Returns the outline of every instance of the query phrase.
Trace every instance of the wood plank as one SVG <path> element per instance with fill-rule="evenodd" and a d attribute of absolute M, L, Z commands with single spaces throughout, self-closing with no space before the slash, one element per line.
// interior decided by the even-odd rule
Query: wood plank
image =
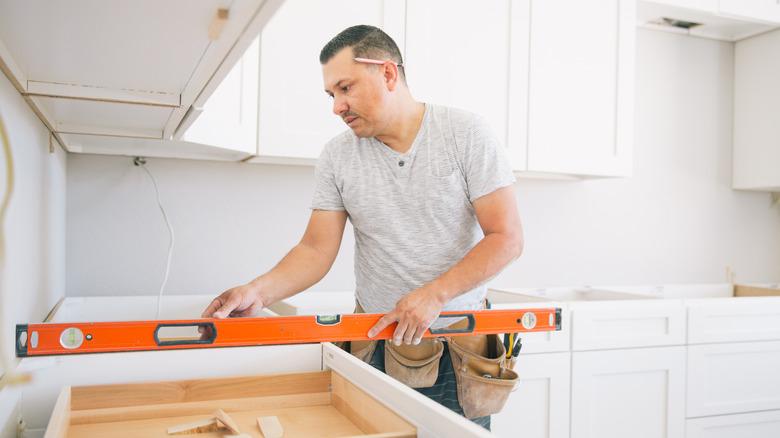
<path fill-rule="evenodd" d="M 16 62 L 7 46 L 0 39 L 0 70 L 4 73 L 11 83 L 20 93 L 24 93 L 26 91 L 27 79 L 26 75 Z"/>
<path fill-rule="evenodd" d="M 238 425 L 225 411 L 221 409 L 217 409 L 214 414 L 221 424 L 228 428 L 229 431 L 234 434 L 239 434 L 241 433 L 240 429 Z"/>
<path fill-rule="evenodd" d="M 95 135 L 118 137 L 158 139 L 162 139 L 162 131 L 155 129 L 133 128 L 134 129 L 122 128 L 114 128 L 67 123 L 56 121 L 56 126 L 57 132 L 63 134 L 72 134 Z"/>
<path fill-rule="evenodd" d="M 65 386 L 60 393 L 51 416 L 45 433 L 44 438 L 64 438 L 68 436 L 70 423 L 71 401 L 71 386 Z"/>
<path fill-rule="evenodd" d="M 417 434 L 413 432 L 389 432 L 387 433 L 369 434 L 348 436 L 346 437 L 339 437 L 342 438 L 416 438 Z"/>
<path fill-rule="evenodd" d="M 319 372 L 223 378 L 203 380 L 190 380 L 117 385 L 101 385 L 72 388 L 71 406 L 73 411 L 92 409 L 124 407 L 152 404 L 160 404 L 271 396 L 328 392 L 331 380 L 329 371 Z"/>
<path fill-rule="evenodd" d="M 43 110 L 39 101 L 36 101 L 35 97 L 29 96 L 23 94 L 23 98 L 27 103 L 35 114 L 52 134 L 62 149 L 66 152 L 70 152 L 70 151 L 65 143 L 59 133 L 58 134 L 51 123 L 55 120 L 50 115 Z"/>
<path fill-rule="evenodd" d="M 219 8 L 215 16 L 209 26 L 208 33 L 209 39 L 213 41 L 219 38 L 223 28 L 228 19 L 229 15 L 229 10 L 225 8 Z"/>
<path fill-rule="evenodd" d="M 29 80 L 24 95 L 97 101 L 108 102 L 178 108 L 180 103 L 180 95 L 152 90 L 132 90 L 114 89 L 103 87 L 70 83 L 49 82 Z"/>
<path fill-rule="evenodd" d="M 296 394 L 276 396 L 213 400 L 165 404 L 153 404 L 136 406 L 82 410 L 71 412 L 71 424 L 88 424 L 160 418 L 211 414 L 218 408 L 231 411 L 243 411 L 327 405 L 331 404 L 331 392 L 322 392 L 318 393 Z"/>
<path fill-rule="evenodd" d="M 734 285 L 734 297 L 753 297 L 776 296 L 780 296 L 780 289 L 775 289 L 756 286 L 738 285 Z"/>
<path fill-rule="evenodd" d="M 187 434 L 210 432 L 217 431 L 220 427 L 216 418 L 213 417 L 177 425 L 168 428 L 166 432 L 170 435 Z"/>
<path fill-rule="evenodd" d="M 359 428 L 332 406 L 311 406 L 305 407 L 259 410 L 240 412 L 231 412 L 231 416 L 245 433 L 256 437 L 261 436 L 256 421 L 259 416 L 277 416 L 284 427 L 286 437 L 339 437 L 360 435 L 364 434 Z M 189 422 L 203 417 L 184 417 L 160 418 L 153 419 L 108 423 L 72 425 L 69 434 L 69 438 L 101 438 L 109 436 L 113 438 L 172 438 L 166 432 L 167 427 L 173 424 Z M 209 432 L 190 436 L 194 438 L 222 438 L 228 431 L 224 429 L 217 432 Z"/>
<path fill-rule="evenodd" d="M 373 434 L 390 432 L 394 433 L 401 432 L 416 436 L 416 428 L 398 415 L 361 390 L 336 372 L 332 372 L 332 405 L 348 418 L 364 432 Z"/>
<path fill-rule="evenodd" d="M 283 427 L 279 421 L 278 417 L 274 416 L 266 416 L 262 417 L 257 418 L 258 425 L 264 437 L 265 438 L 282 438 L 284 433 Z"/>

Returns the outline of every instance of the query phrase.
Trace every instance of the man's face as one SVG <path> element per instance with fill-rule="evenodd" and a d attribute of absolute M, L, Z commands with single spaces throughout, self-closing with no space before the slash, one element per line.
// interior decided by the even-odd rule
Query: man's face
<path fill-rule="evenodd" d="M 383 66 L 375 66 L 355 62 L 352 48 L 346 47 L 339 52 L 323 66 L 323 76 L 326 93 L 333 98 L 333 112 L 343 120 L 353 131 L 359 137 L 372 137 L 378 135 L 384 125 L 385 113 L 383 109 L 386 104 L 389 91 L 387 83 L 385 79 Z"/>

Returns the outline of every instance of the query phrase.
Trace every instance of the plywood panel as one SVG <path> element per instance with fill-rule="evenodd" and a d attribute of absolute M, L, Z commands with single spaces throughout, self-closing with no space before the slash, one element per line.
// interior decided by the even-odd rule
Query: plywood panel
<path fill-rule="evenodd" d="M 196 402 L 167 404 L 156 404 L 127 407 L 95 409 L 76 411 L 71 413 L 71 424 L 84 424 L 134 420 L 195 415 L 208 415 L 220 408 L 231 412 L 263 409 L 326 405 L 331 404 L 330 392 L 313 393 L 247 398 L 212 400 Z"/>
<path fill-rule="evenodd" d="M 366 433 L 407 432 L 409 437 L 416 437 L 416 430 L 412 425 L 358 388 L 336 372 L 332 372 L 332 402 L 334 407 L 351 420 Z"/>
<path fill-rule="evenodd" d="M 333 406 L 309 406 L 305 407 L 283 408 L 237 412 L 228 412 L 243 433 L 255 437 L 262 437 L 256 418 L 263 416 L 277 416 L 284 429 L 286 438 L 295 437 L 339 437 L 364 434 L 361 430 Z M 110 436 L 115 438 L 156 437 L 171 438 L 167 433 L 167 428 L 175 425 L 199 420 L 209 415 L 172 417 L 122 422 L 72 425 L 68 436 L 72 438 L 93 438 Z M 229 432 L 225 429 L 220 431 L 196 434 L 200 438 L 211 438 L 222 437 Z"/>
<path fill-rule="evenodd" d="M 309 373 L 270 375 L 251 377 L 242 377 L 199 380 L 189 380 L 170 382 L 158 382 L 142 384 L 114 385 L 102 385 L 72 388 L 72 410 L 77 410 L 134 406 L 152 404 L 187 402 L 294 394 L 328 392 L 330 381 L 330 372 L 314 372 Z"/>

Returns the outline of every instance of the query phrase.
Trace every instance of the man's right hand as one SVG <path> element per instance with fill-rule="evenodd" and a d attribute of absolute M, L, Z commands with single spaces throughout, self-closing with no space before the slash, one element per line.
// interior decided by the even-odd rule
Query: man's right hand
<path fill-rule="evenodd" d="M 253 283 L 248 284 L 232 288 L 224 292 L 213 300 L 200 316 L 204 318 L 212 318 L 241 317 L 252 316 L 259 312 L 264 306 L 261 291 L 259 286 Z"/>

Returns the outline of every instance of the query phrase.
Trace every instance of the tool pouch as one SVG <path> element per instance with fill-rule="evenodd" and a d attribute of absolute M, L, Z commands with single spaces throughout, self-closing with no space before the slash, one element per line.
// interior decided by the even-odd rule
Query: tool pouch
<path fill-rule="evenodd" d="M 353 356 L 366 363 L 370 363 L 378 341 L 350 341 L 349 351 Z"/>
<path fill-rule="evenodd" d="M 389 341 L 385 342 L 384 356 L 385 372 L 392 377 L 410 387 L 415 388 L 427 388 L 433 386 L 438 378 L 440 361 L 444 348 L 442 340 L 435 339 L 424 339 L 417 345 L 403 345 L 397 346 Z"/>
<path fill-rule="evenodd" d="M 494 414 L 500 412 L 518 381 L 518 376 L 510 367 L 505 355 L 505 347 L 497 335 L 483 335 L 479 336 L 453 337 L 447 339 L 458 389 L 457 391 L 458 399 L 466 417 L 470 419 Z"/>

